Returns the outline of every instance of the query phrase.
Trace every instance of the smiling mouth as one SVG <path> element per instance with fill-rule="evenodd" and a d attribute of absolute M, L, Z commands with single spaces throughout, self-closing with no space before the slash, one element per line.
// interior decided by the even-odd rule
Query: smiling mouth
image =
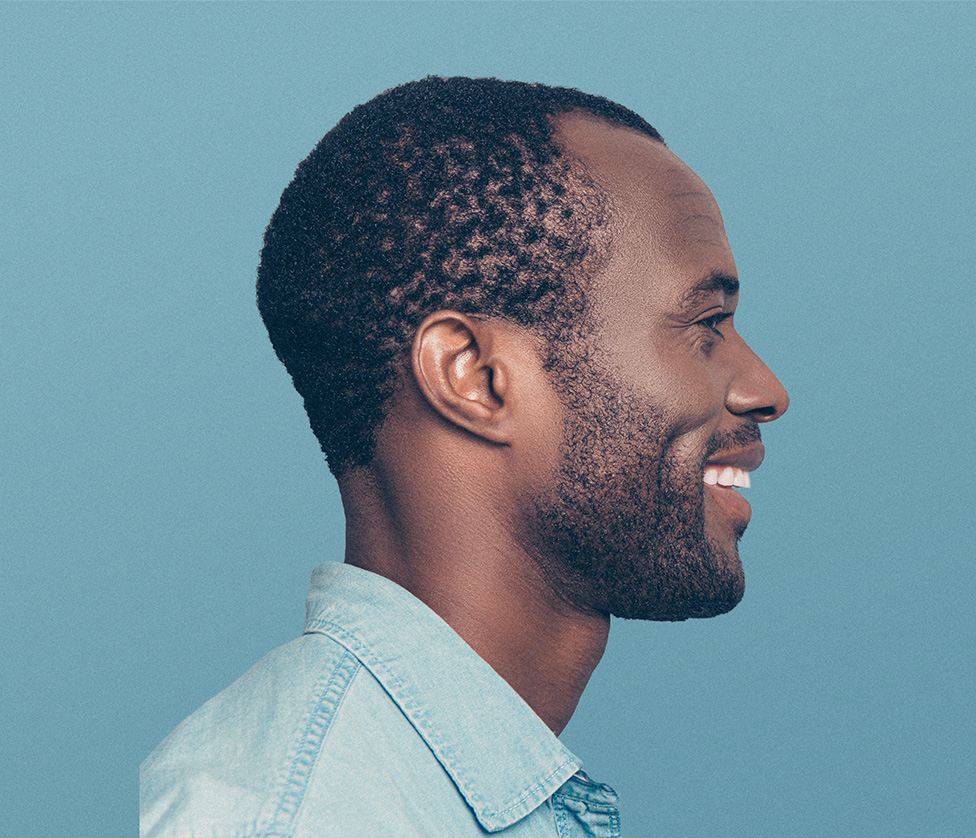
<path fill-rule="evenodd" d="M 747 500 L 736 490 L 751 487 L 750 472 L 758 468 L 762 461 L 765 451 L 761 442 L 757 441 L 742 448 L 723 452 L 713 457 L 704 466 L 703 476 L 706 492 L 718 506 L 740 534 L 751 519 L 751 507 Z"/>

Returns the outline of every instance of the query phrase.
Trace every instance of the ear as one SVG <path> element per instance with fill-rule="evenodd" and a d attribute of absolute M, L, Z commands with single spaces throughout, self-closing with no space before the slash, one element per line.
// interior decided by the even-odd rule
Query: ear
<path fill-rule="evenodd" d="M 428 316 L 417 330 L 412 347 L 412 369 L 417 384 L 430 406 L 449 422 L 492 442 L 506 444 L 510 441 L 511 410 L 505 399 L 509 396 L 511 367 L 515 360 L 506 351 L 508 347 L 498 321 L 470 316 L 455 311 L 441 310 Z"/>

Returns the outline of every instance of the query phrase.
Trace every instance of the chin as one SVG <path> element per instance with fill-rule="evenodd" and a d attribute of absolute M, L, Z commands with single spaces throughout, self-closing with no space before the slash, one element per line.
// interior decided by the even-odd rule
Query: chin
<path fill-rule="evenodd" d="M 639 586 L 632 586 L 626 591 L 616 591 L 607 611 L 617 618 L 672 622 L 713 617 L 730 612 L 743 598 L 745 588 L 744 571 L 736 549 L 729 553 L 717 549 L 713 544 L 705 556 L 701 556 L 694 569 L 685 563 L 670 568 L 666 578 L 647 579 Z"/>
<path fill-rule="evenodd" d="M 742 592 L 726 598 L 671 604 L 663 608 L 656 605 L 650 608 L 639 605 L 635 608 L 628 608 L 624 610 L 611 610 L 611 616 L 623 619 L 666 622 L 678 622 L 690 619 L 701 619 L 719 616 L 732 610 L 742 600 Z"/>

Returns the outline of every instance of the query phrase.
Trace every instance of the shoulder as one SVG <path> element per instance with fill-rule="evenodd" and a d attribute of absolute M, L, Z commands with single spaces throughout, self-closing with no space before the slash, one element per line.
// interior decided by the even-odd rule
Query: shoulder
<path fill-rule="evenodd" d="M 310 633 L 268 654 L 241 678 L 186 719 L 142 764 L 140 780 L 142 838 L 330 835 L 339 834 L 428 835 L 430 823 L 442 822 L 451 830 L 474 826 L 473 816 L 428 747 L 391 698 L 355 655 L 334 639 Z"/>

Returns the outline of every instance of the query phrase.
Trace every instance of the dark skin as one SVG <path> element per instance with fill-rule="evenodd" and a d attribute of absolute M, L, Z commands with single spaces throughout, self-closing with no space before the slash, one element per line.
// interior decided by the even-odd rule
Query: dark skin
<path fill-rule="evenodd" d="M 540 339 L 513 323 L 441 310 L 427 317 L 416 333 L 410 365 L 379 434 L 374 461 L 343 476 L 339 483 L 347 518 L 346 561 L 392 579 L 428 605 L 504 678 L 557 735 L 565 728 L 607 643 L 611 617 L 602 609 L 570 601 L 553 588 L 525 547 L 520 502 L 552 477 L 560 461 L 565 409 L 543 366 Z M 591 294 L 596 324 L 591 339 L 605 362 L 657 407 L 672 434 L 669 454 L 699 464 L 711 436 L 779 417 L 789 402 L 783 387 L 734 330 L 731 317 L 738 298 L 727 283 L 712 288 L 702 280 L 711 276 L 735 277 L 735 267 L 718 208 L 703 182 L 667 148 L 636 132 L 576 115 L 560 119 L 557 134 L 564 151 L 579 158 L 611 197 L 615 210 L 614 249 L 610 262 L 595 279 Z M 744 527 L 742 498 L 732 489 L 705 487 L 705 532 L 739 570 L 735 531 Z M 749 471 L 757 465 L 754 450 L 741 458 Z"/>

